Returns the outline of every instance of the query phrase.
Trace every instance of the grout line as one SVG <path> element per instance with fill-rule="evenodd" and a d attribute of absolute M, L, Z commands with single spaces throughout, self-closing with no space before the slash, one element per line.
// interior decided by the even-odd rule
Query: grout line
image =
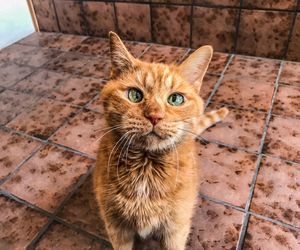
<path fill-rule="evenodd" d="M 234 45 L 233 50 L 235 54 L 237 50 L 238 39 L 239 33 L 240 24 L 242 9 L 243 4 L 243 0 L 240 0 L 238 12 L 238 14 L 236 18 L 237 18 L 236 21 L 237 21 L 236 25 L 235 36 L 234 41 Z"/>
<path fill-rule="evenodd" d="M 56 20 L 59 31 L 60 32 L 61 32 L 61 28 L 58 17 L 57 13 L 56 4 L 55 6 L 55 1 L 54 0 L 50 1 L 52 2 L 55 16 L 55 20 Z"/>
<path fill-rule="evenodd" d="M 194 0 L 192 0 L 192 5 L 189 7 L 191 8 L 190 13 L 190 27 L 189 42 L 189 47 L 192 48 L 192 40 L 193 28 L 193 24 L 194 8 Z"/>
<path fill-rule="evenodd" d="M 249 213 L 246 212 L 244 215 L 241 228 L 240 231 L 240 232 L 236 248 L 236 250 L 243 250 L 244 240 L 245 242 L 245 237 L 246 235 L 249 222 Z"/>
<path fill-rule="evenodd" d="M 181 64 L 188 56 L 191 50 L 189 47 L 184 54 L 176 61 L 176 63 Z"/>
<path fill-rule="evenodd" d="M 154 27 L 153 24 L 153 7 L 152 0 L 149 4 L 149 9 L 150 25 L 151 41 L 152 43 L 154 40 L 153 35 L 154 37 L 153 32 Z"/>
<path fill-rule="evenodd" d="M 117 12 L 116 1 L 112 1 L 114 12 L 114 21 L 116 30 L 118 34 L 120 34 L 119 25 L 117 14 Z M 108 2 L 110 1 L 105 1 Z"/>

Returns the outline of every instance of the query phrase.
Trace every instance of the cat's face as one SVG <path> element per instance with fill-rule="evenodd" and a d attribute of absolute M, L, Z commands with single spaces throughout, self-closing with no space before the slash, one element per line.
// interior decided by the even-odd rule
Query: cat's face
<path fill-rule="evenodd" d="M 112 80 L 106 85 L 102 91 L 102 98 L 106 121 L 110 127 L 115 128 L 112 132 L 116 134 L 122 143 L 129 142 L 149 151 L 157 151 L 167 149 L 173 147 L 177 143 L 181 141 L 183 137 L 188 136 L 187 131 L 192 131 L 196 118 L 203 113 L 203 102 L 198 93 L 202 80 L 204 74 L 211 58 L 211 49 L 209 55 L 205 59 L 205 66 L 196 61 L 194 62 L 197 66 L 197 71 L 202 71 L 192 78 L 187 76 L 187 74 L 193 74 L 193 69 L 190 61 L 185 61 L 181 66 L 145 63 L 133 58 L 128 52 L 115 34 L 111 34 L 112 70 Z M 198 69 L 202 67 L 205 69 Z"/>

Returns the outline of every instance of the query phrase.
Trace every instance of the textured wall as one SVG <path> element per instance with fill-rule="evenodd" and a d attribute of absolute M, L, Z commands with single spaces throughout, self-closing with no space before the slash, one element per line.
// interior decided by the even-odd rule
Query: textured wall
<path fill-rule="evenodd" d="M 41 31 L 58 31 L 67 33 L 82 34 L 105 37 L 110 30 L 117 31 L 123 39 L 151 42 L 195 48 L 204 44 L 212 44 L 216 51 L 232 52 L 251 55 L 300 61 L 300 0 L 142 0 L 132 1 L 128 0 L 118 1 L 82 1 L 60 0 L 32 0 Z"/>

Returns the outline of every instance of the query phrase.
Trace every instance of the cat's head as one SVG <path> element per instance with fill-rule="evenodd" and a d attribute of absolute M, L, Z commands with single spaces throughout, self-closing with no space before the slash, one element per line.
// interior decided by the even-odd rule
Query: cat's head
<path fill-rule="evenodd" d="M 172 147 L 184 138 L 188 136 L 186 130 L 192 131 L 199 116 L 203 114 L 204 108 L 203 100 L 200 98 L 199 93 L 204 75 L 207 69 L 212 56 L 213 51 L 211 46 L 203 46 L 190 55 L 181 65 L 169 65 L 157 63 L 149 63 L 143 62 L 133 57 L 128 51 L 118 36 L 111 31 L 109 35 L 110 41 L 112 70 L 111 68 L 111 79 L 103 89 L 101 95 L 103 103 L 103 107 L 106 120 L 109 127 L 114 128 L 113 133 L 118 136 L 121 140 L 128 141 L 132 138 L 131 142 L 146 150 L 153 151 L 157 151 L 167 149 Z"/>

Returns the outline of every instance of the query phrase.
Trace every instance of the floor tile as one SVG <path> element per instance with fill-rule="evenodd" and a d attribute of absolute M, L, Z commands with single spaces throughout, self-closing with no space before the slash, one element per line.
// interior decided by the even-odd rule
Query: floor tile
<path fill-rule="evenodd" d="M 150 46 L 149 44 L 145 43 L 136 42 L 124 41 L 124 43 L 129 52 L 136 58 L 139 58 Z"/>
<path fill-rule="evenodd" d="M 18 43 L 27 45 L 44 47 L 52 43 L 54 39 L 58 38 L 60 35 L 59 33 L 43 32 L 35 32 L 30 35 L 19 41 L 18 42 Z"/>
<path fill-rule="evenodd" d="M 300 130 L 300 121 L 299 119 L 279 117 L 272 117 L 268 129 L 264 147 L 264 152 L 281 157 L 285 159 L 291 160 L 293 161 L 300 162 L 300 146 L 299 142 Z"/>
<path fill-rule="evenodd" d="M 101 113 L 105 112 L 104 111 L 102 105 L 102 100 L 100 95 L 97 95 L 99 96 L 95 98 L 87 107 L 89 109 L 91 109 Z"/>
<path fill-rule="evenodd" d="M 102 58 L 98 58 L 94 57 L 96 58 L 90 58 L 87 64 L 82 67 L 78 72 L 79 75 L 87 77 L 91 77 L 103 79 L 107 79 L 108 80 L 110 76 L 110 60 L 108 57 Z"/>
<path fill-rule="evenodd" d="M 227 62 L 228 62 L 230 56 L 228 55 L 230 54 L 215 52 L 214 51 L 212 59 L 209 66 L 207 73 L 221 74 L 225 67 Z"/>
<path fill-rule="evenodd" d="M 35 250 L 58 249 L 62 249 L 83 250 L 109 250 L 113 249 L 107 246 L 89 238 L 61 224 L 55 223 L 50 226 L 50 227 L 46 232 L 41 239 L 37 244 Z"/>
<path fill-rule="evenodd" d="M 89 78 L 81 77 L 71 77 L 62 84 L 59 86 L 48 95 L 49 98 L 55 99 L 61 101 L 68 102 L 77 105 L 84 105 L 100 92 L 104 85 L 105 81 L 100 79 L 98 80 Z"/>
<path fill-rule="evenodd" d="M 105 228 L 104 223 L 100 218 L 99 211 L 95 198 L 95 195 L 93 190 L 92 179 L 90 176 L 79 189 L 75 193 L 66 204 L 58 215 L 60 217 L 69 223 L 81 228 L 85 230 L 94 235 L 99 235 L 103 237 L 108 238 Z M 83 207 L 82 204 L 86 204 Z"/>
<path fill-rule="evenodd" d="M 300 69 L 300 63 L 294 62 L 285 62 L 283 68 L 282 72 L 280 76 L 280 82 L 283 83 L 287 84 L 300 86 L 300 77 L 299 73 Z"/>
<path fill-rule="evenodd" d="M 288 51 L 286 56 L 286 60 L 298 61 L 299 63 L 300 59 L 300 21 L 300 17 L 299 13 L 298 13 L 296 17 L 292 34 L 290 40 L 288 48 Z M 300 9 L 300 8 L 298 5 L 298 12 Z"/>
<path fill-rule="evenodd" d="M 28 58 L 29 54 L 31 57 L 37 49 L 37 47 L 24 45 L 22 44 L 13 44 L 5 48 L 0 51 L 0 61 L 3 62 L 11 62 L 22 63 L 25 55 L 25 57 L 27 56 Z"/>
<path fill-rule="evenodd" d="M 63 34 L 52 40 L 50 44 L 49 42 L 47 45 L 47 47 L 65 51 L 68 51 L 79 44 L 88 37 L 84 36 L 81 36 L 69 34 Z"/>
<path fill-rule="evenodd" d="M 9 90 L 6 90 L 0 93 L 0 124 L 5 124 L 10 121 L 14 118 L 19 114 L 25 110 L 38 101 L 39 97 L 26 94 Z"/>
<path fill-rule="evenodd" d="M 60 85 L 64 80 L 70 76 L 69 74 L 64 73 L 60 73 L 44 69 L 40 69 L 16 84 L 11 87 L 15 90 L 31 93 L 39 95 L 43 95 L 54 89 Z"/>
<path fill-rule="evenodd" d="M 281 85 L 280 84 L 278 91 L 273 108 L 272 113 L 280 115 L 296 117 L 300 117 L 300 87 L 285 86 Z"/>
<path fill-rule="evenodd" d="M 81 176 L 85 174 L 92 165 L 93 161 L 89 159 L 50 145 L 47 145 L 40 150 L 28 161 L 20 169 L 12 178 L 2 185 L 2 188 L 23 199 L 39 207 L 52 212 L 59 206 L 66 196 L 70 193 Z"/>
<path fill-rule="evenodd" d="M 19 164 L 24 160 L 41 144 L 38 142 L 18 135 L 14 133 L 10 133 L 4 130 L 0 130 L 0 150 L 1 148 L 0 155 L 0 179 L 4 178 L 14 171 Z"/>
<path fill-rule="evenodd" d="M 187 49 L 176 47 L 157 45 L 152 45 L 141 57 L 140 59 L 147 62 L 165 63 L 169 64 L 174 63 L 178 63 L 188 51 Z"/>
<path fill-rule="evenodd" d="M 99 38 L 93 37 L 89 37 L 83 41 L 78 45 L 71 49 L 72 50 L 70 51 L 83 53 L 96 56 L 109 56 L 109 44 L 108 39 Z"/>
<path fill-rule="evenodd" d="M 256 164 L 257 156 L 240 151 L 234 150 L 211 143 L 207 144 L 203 144 L 198 143 L 197 149 L 198 157 L 197 163 L 199 168 L 201 181 L 200 182 L 200 193 L 216 199 L 225 201 L 234 205 L 244 208 L 248 198 L 251 184 Z"/>
<path fill-rule="evenodd" d="M 66 146 L 88 154 L 96 158 L 96 154 L 98 147 L 99 143 L 99 139 L 103 133 L 100 131 L 104 126 L 104 120 L 102 114 L 96 113 L 92 111 L 87 111 L 85 110 L 76 116 L 57 131 L 50 139 L 52 141 Z"/>
<path fill-rule="evenodd" d="M 194 3 L 198 4 L 202 4 L 214 6 L 215 5 L 220 6 L 224 5 L 222 6 L 239 6 L 240 3 L 239 0 L 194 0 Z"/>
<path fill-rule="evenodd" d="M 298 232 L 270 222 L 251 216 L 248 227 L 244 244 L 244 250 L 265 249 L 288 249 L 292 250 L 294 249 L 298 249 L 300 244 L 300 233 Z"/>
<path fill-rule="evenodd" d="M 242 147 L 251 151 L 257 151 L 259 147 L 261 138 L 263 133 L 266 115 L 260 112 L 251 111 L 247 111 L 233 108 L 229 108 L 230 112 L 224 121 L 219 123 L 215 126 L 208 129 L 203 133 L 203 137 L 207 139 L 220 142 L 238 147 Z"/>
<path fill-rule="evenodd" d="M 243 218 L 243 213 L 237 211 L 218 204 L 213 203 L 202 199 L 201 198 L 196 207 L 192 225 L 190 233 L 190 237 L 186 245 L 186 249 L 235 249 L 237 244 L 240 229 L 242 224 Z"/>
<path fill-rule="evenodd" d="M 294 165 L 275 158 L 265 157 L 267 158 L 263 158 L 257 179 L 251 206 L 251 211 L 295 226 L 300 228 L 300 212 L 299 208 L 300 202 L 300 193 L 296 191 L 300 188 L 300 169 L 299 165 Z"/>
<path fill-rule="evenodd" d="M 33 68 L 25 66 L 20 66 L 13 63 L 8 63 L 1 66 L 0 67 L 0 86 L 7 87 L 8 87 L 14 84 L 25 77 L 32 73 L 34 70 Z"/>
<path fill-rule="evenodd" d="M 212 100 L 213 102 L 231 105 L 246 109 L 255 109 L 267 112 L 270 108 L 272 100 L 273 93 L 275 88 L 273 84 L 267 84 L 252 82 L 254 81 L 245 82 L 245 80 L 242 76 L 239 78 L 233 78 L 229 77 L 229 80 L 226 76 L 222 81 L 220 86 L 214 96 Z"/>
<path fill-rule="evenodd" d="M 297 1 L 295 0 L 285 0 L 281 1 L 265 0 L 264 1 L 260 0 L 247 0 L 243 1 L 243 6 L 253 8 L 278 9 L 289 9 L 291 10 L 295 8 L 296 6 Z"/>
<path fill-rule="evenodd" d="M 3 196 L 0 196 L 0 208 L 1 212 L 0 219 L 0 249 L 6 250 L 7 249 L 26 249 L 26 247 L 40 230 L 47 222 L 48 218 L 40 214 L 27 207 L 7 198 Z"/>
<path fill-rule="evenodd" d="M 41 139 L 46 139 L 50 136 L 69 118 L 74 115 L 77 109 L 66 104 L 58 102 L 52 100 L 42 99 L 36 105 L 33 109 L 27 112 L 24 112 L 11 121 L 7 126 L 16 130 L 24 132 Z"/>
<path fill-rule="evenodd" d="M 207 100 L 214 88 L 214 87 L 217 82 L 219 78 L 219 76 L 212 75 L 206 74 L 204 77 L 202 85 L 200 92 L 200 95 L 203 100 Z"/>

